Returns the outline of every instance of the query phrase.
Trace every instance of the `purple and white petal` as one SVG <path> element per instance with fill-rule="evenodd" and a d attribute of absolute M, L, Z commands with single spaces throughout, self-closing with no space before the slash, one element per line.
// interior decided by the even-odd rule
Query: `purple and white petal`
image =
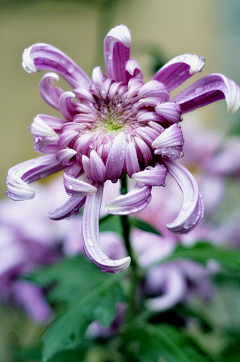
<path fill-rule="evenodd" d="M 73 91 L 78 99 L 81 100 L 87 100 L 91 102 L 94 102 L 94 99 L 92 94 L 86 89 L 82 87 L 79 87 L 73 90 Z"/>
<path fill-rule="evenodd" d="M 47 125 L 57 133 L 61 133 L 63 125 L 66 123 L 66 120 L 64 120 L 60 118 L 53 116 L 42 114 L 38 114 L 36 118 L 39 118 Z M 35 117 L 33 121 L 34 123 L 35 121 Z M 33 126 L 33 122 L 32 124 L 31 128 Z"/>
<path fill-rule="evenodd" d="M 59 150 L 56 154 L 56 158 L 60 163 L 61 165 L 66 166 L 70 166 L 74 161 L 75 163 L 75 156 L 77 152 L 75 150 L 68 148 L 67 148 Z"/>
<path fill-rule="evenodd" d="M 131 142 L 127 145 L 126 154 L 126 169 L 127 173 L 131 178 L 132 174 L 133 174 L 139 171 L 140 171 L 140 166 L 139 166 L 137 154 L 135 146 L 133 142 Z"/>
<path fill-rule="evenodd" d="M 59 81 L 59 76 L 55 73 L 46 73 L 42 78 L 39 84 L 39 91 L 44 101 L 54 108 L 58 110 L 59 110 L 59 106 L 58 104 L 59 98 L 64 91 L 60 88 L 55 85 L 54 81 Z"/>
<path fill-rule="evenodd" d="M 119 25 L 109 31 L 104 41 L 104 51 L 105 63 L 107 71 L 108 77 L 117 82 L 122 82 L 126 83 L 127 81 L 125 66 L 127 61 L 129 60 L 130 53 L 131 39 L 131 35 L 129 29 L 124 25 Z"/>
<path fill-rule="evenodd" d="M 33 121 L 30 127 L 30 130 L 33 136 L 38 137 L 43 137 L 54 138 L 58 136 L 56 132 L 54 131 L 52 127 L 51 127 L 46 123 L 44 121 L 42 116 L 38 115 L 33 119 Z"/>
<path fill-rule="evenodd" d="M 151 277 L 160 279 L 162 286 L 162 295 L 159 297 L 148 299 L 146 302 L 147 307 L 151 310 L 157 311 L 161 311 L 166 310 L 171 308 L 182 300 L 185 295 L 186 291 L 186 283 L 184 278 L 177 268 L 170 264 L 168 265 L 161 266 L 156 269 L 151 270 L 147 278 L 147 282 Z M 159 279 L 158 282 L 159 285 Z"/>
<path fill-rule="evenodd" d="M 94 180 L 101 184 L 104 183 L 105 179 L 106 167 L 101 159 L 95 150 L 92 150 L 90 154 L 90 160 L 91 174 Z"/>
<path fill-rule="evenodd" d="M 80 179 L 75 178 L 68 174 L 69 173 L 64 172 L 63 176 L 64 186 L 67 194 L 70 196 L 78 197 L 91 195 L 97 191 L 97 188 L 92 185 L 91 185 L 90 181 L 84 181 Z"/>
<path fill-rule="evenodd" d="M 35 197 L 35 191 L 28 184 L 39 179 L 47 177 L 49 175 L 59 171 L 65 168 L 56 160 L 55 155 L 47 155 L 41 157 L 29 160 L 21 163 L 9 169 L 7 179 L 7 186 L 8 190 L 6 194 L 8 197 L 15 201 L 31 199 Z"/>
<path fill-rule="evenodd" d="M 87 196 L 84 196 L 80 197 L 70 197 L 66 203 L 60 207 L 55 210 L 56 211 L 50 212 L 48 213 L 48 217 L 53 220 L 60 220 L 68 218 L 72 215 L 74 215 L 78 214 L 79 210 L 83 205 L 85 203 L 86 197 Z"/>
<path fill-rule="evenodd" d="M 125 134 L 124 132 L 120 132 L 115 138 L 110 151 L 106 164 L 106 179 L 112 180 L 112 182 L 117 182 L 121 175 L 125 159 L 126 147 L 126 141 Z"/>
<path fill-rule="evenodd" d="M 113 200 L 108 202 L 105 207 L 105 212 L 116 215 L 126 215 L 138 212 L 146 208 L 151 200 L 151 187 L 138 182 L 131 191 L 124 195 L 119 196 Z"/>
<path fill-rule="evenodd" d="M 203 217 L 204 209 L 202 198 L 198 190 L 198 186 L 196 181 L 192 174 L 182 165 L 169 159 L 162 159 L 162 162 L 166 167 L 169 173 L 171 174 L 178 184 L 183 194 L 183 203 L 182 208 L 179 214 L 176 219 L 172 222 L 166 225 L 169 230 L 174 233 L 184 234 L 187 233 L 197 226 Z"/>
<path fill-rule="evenodd" d="M 87 197 L 83 213 L 83 230 L 84 246 L 84 250 L 89 258 L 94 262 L 101 271 L 112 273 L 116 273 L 120 272 L 124 270 L 129 266 L 130 262 L 130 257 L 126 257 L 118 260 L 113 260 L 108 257 L 104 252 L 101 243 L 99 232 L 99 215 L 101 203 L 102 195 L 102 186 L 99 186 L 98 191 L 94 194 Z"/>
<path fill-rule="evenodd" d="M 22 65 L 25 71 L 34 75 L 36 72 L 44 70 L 55 71 L 59 74 L 74 88 L 81 86 L 87 89 L 90 84 L 90 80 L 86 73 L 70 58 L 64 53 L 58 49 L 51 45 L 43 43 L 37 43 L 26 49 L 23 54 L 23 60 Z"/>
<path fill-rule="evenodd" d="M 182 115 L 181 117 L 182 111 L 180 105 L 176 103 L 171 101 L 171 102 L 162 103 L 156 106 L 155 109 L 156 113 L 162 118 L 167 120 L 171 123 L 177 123 L 181 121 L 182 119 Z"/>
<path fill-rule="evenodd" d="M 132 174 L 131 178 L 135 181 L 140 182 L 146 185 L 151 186 L 163 186 L 165 185 L 165 181 L 167 174 L 167 170 L 165 166 L 160 164 L 156 164 L 154 167 L 150 166 L 146 167 L 146 169 L 142 171 Z"/>
<path fill-rule="evenodd" d="M 147 83 L 143 85 L 140 89 L 138 93 L 138 96 L 141 98 L 148 98 L 155 97 L 159 98 L 159 102 L 157 103 L 163 102 L 167 102 L 169 99 L 169 93 L 165 85 L 155 80 L 152 80 Z"/>
<path fill-rule="evenodd" d="M 96 96 L 100 97 L 100 90 L 102 86 L 103 81 L 105 76 L 104 76 L 100 66 L 98 66 L 94 68 L 92 72 L 92 80 L 94 87 L 91 85 L 91 89 L 93 87 L 93 90 Z"/>
<path fill-rule="evenodd" d="M 181 107 L 183 113 L 189 112 L 195 109 L 225 98 L 227 105 L 227 110 L 228 114 L 233 114 L 237 111 L 240 106 L 240 90 L 238 85 L 232 80 L 228 78 L 221 74 L 215 73 L 206 76 L 200 79 L 188 87 L 173 99 L 173 101 L 177 102 Z"/>
<path fill-rule="evenodd" d="M 75 96 L 74 92 L 68 91 L 62 94 L 59 99 L 59 107 L 60 111 L 64 117 L 67 121 L 73 121 L 74 113 L 74 104 L 72 100 Z"/>
<path fill-rule="evenodd" d="M 143 79 L 143 74 L 142 74 L 140 66 L 138 62 L 134 59 L 131 59 L 126 62 L 126 70 L 128 73 L 128 80 L 130 80 L 132 78 Z"/>
<path fill-rule="evenodd" d="M 180 85 L 190 77 L 196 73 L 201 71 L 205 64 L 205 59 L 196 55 L 190 54 L 185 54 L 176 57 L 171 60 L 167 63 L 154 75 L 153 80 L 156 80 L 164 84 L 169 91 L 173 90 Z"/>
<path fill-rule="evenodd" d="M 152 144 L 152 147 L 157 149 L 153 152 L 156 154 L 161 155 L 163 157 L 167 157 L 174 160 L 182 156 L 182 149 L 184 142 L 183 135 L 180 127 L 176 123 L 166 129 L 156 138 Z"/>

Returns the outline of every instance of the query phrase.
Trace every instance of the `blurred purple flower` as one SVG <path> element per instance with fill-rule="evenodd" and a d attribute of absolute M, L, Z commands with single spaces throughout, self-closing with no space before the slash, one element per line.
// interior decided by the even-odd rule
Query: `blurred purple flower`
<path fill-rule="evenodd" d="M 173 59 L 160 69 L 148 83 L 144 84 L 142 74 L 138 62 L 130 57 L 131 36 L 128 27 L 121 25 L 110 30 L 104 41 L 104 56 L 108 76 L 102 73 L 101 67 L 94 68 L 91 80 L 83 70 L 61 51 L 51 45 L 40 43 L 32 46 L 23 52 L 23 66 L 26 71 L 32 74 L 42 70 L 56 71 L 72 86 L 73 90 L 65 92 L 53 82 L 60 80 L 55 73 L 48 73 L 43 76 L 39 86 L 40 94 L 47 103 L 61 112 L 62 118 L 40 114 L 34 120 L 31 126 L 31 131 L 35 144 L 35 150 L 46 155 L 42 157 L 24 162 L 10 169 L 7 180 L 8 190 L 7 195 L 14 200 L 26 200 L 34 197 L 34 190 L 27 184 L 63 169 L 63 177 L 65 189 L 70 198 L 66 203 L 55 211 L 49 213 L 49 217 L 56 220 L 66 218 L 78 212 L 79 208 L 85 203 L 83 215 L 83 231 L 85 252 L 102 271 L 117 273 L 127 268 L 130 262 L 129 256 L 119 260 L 112 260 L 104 253 L 99 235 L 98 221 L 104 181 L 109 180 L 115 182 L 125 174 L 137 182 L 136 186 L 128 193 L 108 202 L 106 208 L 109 213 L 118 215 L 136 213 L 145 208 L 150 203 L 152 186 L 164 186 L 166 174 L 171 174 L 178 184 L 183 194 L 183 203 L 180 213 L 172 223 L 167 224 L 168 229 L 175 233 L 187 233 L 199 223 L 203 215 L 203 203 L 195 179 L 185 167 L 174 161 L 182 156 L 183 135 L 178 123 L 182 118 L 183 114 L 221 99 L 226 99 L 229 114 L 236 112 L 240 104 L 240 96 L 239 87 L 231 80 L 220 74 L 208 75 L 195 82 L 170 101 L 170 92 L 196 73 L 201 71 L 205 63 L 203 58 L 190 54 L 181 55 Z"/>

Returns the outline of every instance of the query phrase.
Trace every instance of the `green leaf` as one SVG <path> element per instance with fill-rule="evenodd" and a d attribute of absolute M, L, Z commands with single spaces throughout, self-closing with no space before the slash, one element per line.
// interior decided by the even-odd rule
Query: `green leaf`
<path fill-rule="evenodd" d="M 203 353 L 193 340 L 188 337 L 182 330 L 178 330 L 170 325 L 153 325 L 140 322 L 142 323 L 133 323 L 128 329 L 124 337 L 124 351 L 129 361 L 150 362 L 210 362 L 210 359 L 205 355 Z"/>
<path fill-rule="evenodd" d="M 41 352 L 41 347 L 40 345 L 38 346 L 34 346 L 30 347 L 22 348 L 15 352 L 14 354 L 18 362 L 19 361 L 36 361 L 41 362 L 42 359 L 41 358 L 42 353 Z"/>
<path fill-rule="evenodd" d="M 130 225 L 133 227 L 135 227 L 143 231 L 153 233 L 159 236 L 163 236 L 162 235 L 159 231 L 149 224 L 148 223 L 136 218 L 129 218 Z"/>
<path fill-rule="evenodd" d="M 100 219 L 99 224 L 99 228 L 100 232 L 108 231 L 112 231 L 117 233 L 121 235 L 122 237 L 122 227 L 120 217 L 116 215 L 109 214 L 101 218 Z"/>
<path fill-rule="evenodd" d="M 211 259 L 215 260 L 220 263 L 224 267 L 235 272 L 240 272 L 240 249 L 227 246 L 215 246 L 203 241 L 198 243 L 193 246 L 189 247 L 184 246 L 179 244 L 171 255 L 166 258 L 159 261 L 151 265 L 151 267 L 170 261 L 174 260 L 183 259 L 190 259 L 198 262 L 205 265 Z"/>
<path fill-rule="evenodd" d="M 48 299 L 52 302 L 65 309 L 62 313 L 48 328 L 43 337 L 43 362 L 48 361 L 57 353 L 66 349 L 76 348 L 82 340 L 87 326 L 94 320 L 107 327 L 111 324 L 116 315 L 116 310 L 115 306 L 117 302 L 125 302 L 125 297 L 119 281 L 125 273 L 117 274 L 109 274 L 101 272 L 89 259 L 80 255 L 74 258 L 62 260 L 62 262 L 53 266 L 45 268 L 29 276 L 28 279 L 43 286 L 50 285 L 55 285 L 48 294 Z"/>

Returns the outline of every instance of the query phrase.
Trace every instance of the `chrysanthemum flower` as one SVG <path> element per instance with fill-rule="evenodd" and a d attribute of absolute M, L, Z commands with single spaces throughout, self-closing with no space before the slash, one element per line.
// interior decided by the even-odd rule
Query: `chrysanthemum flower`
<path fill-rule="evenodd" d="M 203 203 L 195 180 L 188 170 L 174 160 L 183 155 L 182 150 L 184 139 L 179 123 L 182 119 L 182 114 L 221 99 L 226 98 L 228 113 L 232 114 L 240 107 L 240 88 L 231 80 L 220 74 L 211 74 L 200 79 L 171 100 L 169 93 L 194 74 L 201 71 L 204 65 L 204 59 L 195 55 L 187 54 L 176 57 L 163 66 L 148 83 L 144 84 L 140 67 L 137 61 L 130 58 L 131 35 L 129 29 L 124 24 L 111 29 L 104 41 L 104 52 L 107 75 L 103 74 L 101 67 L 94 68 L 91 80 L 80 67 L 62 52 L 53 46 L 43 43 L 35 44 L 23 52 L 23 67 L 29 73 L 34 74 L 38 71 L 46 70 L 55 71 L 67 81 L 73 89 L 65 92 L 54 83 L 59 79 L 56 73 L 48 73 L 43 76 L 39 86 L 40 94 L 47 103 L 61 112 L 61 118 L 40 114 L 34 119 L 31 128 L 36 151 L 46 156 L 24 162 L 10 169 L 7 180 L 8 189 L 7 196 L 15 200 L 26 200 L 34 197 L 34 191 L 28 184 L 58 171 L 64 169 L 63 181 L 66 191 L 70 196 L 69 200 L 62 206 L 53 212 L 49 212 L 49 217 L 56 220 L 66 218 L 78 212 L 79 208 L 85 203 L 83 215 L 83 233 L 86 253 L 101 270 L 111 272 L 118 272 L 127 268 L 130 262 L 129 257 L 118 260 L 111 260 L 104 254 L 99 236 L 98 220 L 104 181 L 109 180 L 115 182 L 125 174 L 137 182 L 135 188 L 125 195 L 121 195 L 106 205 L 107 212 L 114 214 L 129 214 L 137 212 L 146 207 L 151 200 L 151 186 L 164 186 L 167 172 L 171 174 L 176 180 L 183 194 L 183 206 L 175 221 L 167 225 L 173 233 L 186 233 L 199 223 L 203 215 Z"/>

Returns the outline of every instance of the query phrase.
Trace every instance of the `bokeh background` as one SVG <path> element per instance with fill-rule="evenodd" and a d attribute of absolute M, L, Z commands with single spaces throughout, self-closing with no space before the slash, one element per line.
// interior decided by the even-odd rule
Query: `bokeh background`
<path fill-rule="evenodd" d="M 24 72 L 21 65 L 23 50 L 33 44 L 39 42 L 49 43 L 61 49 L 85 70 L 90 76 L 94 66 L 100 65 L 104 67 L 102 46 L 104 37 L 111 28 L 119 24 L 124 24 L 131 30 L 132 38 L 131 56 L 140 62 L 145 81 L 150 80 L 154 71 L 164 62 L 180 54 L 191 53 L 205 57 L 206 63 L 202 73 L 196 75 L 181 87 L 184 88 L 199 78 L 210 73 L 223 73 L 240 85 L 240 0 L 203 0 L 199 1 L 185 0 L 181 1 L 175 0 L 58 0 L 54 1 L 36 0 L 0 0 L 0 128 L 0 197 L 5 198 L 7 172 L 10 167 L 27 159 L 36 157 L 29 128 L 34 117 L 39 113 L 58 115 L 55 111 L 45 104 L 38 92 L 38 85 L 43 73 L 32 76 Z M 229 134 L 240 122 L 239 112 L 231 117 L 227 115 L 225 102 L 221 101 L 200 109 L 184 117 L 183 129 L 192 123 L 207 127 L 221 134 Z M 14 314 L 9 325 L 9 316 L 0 310 L 2 328 L 0 332 L 0 362 L 11 361 L 9 355 L 5 352 L 9 334 L 14 333 Z M 22 335 L 22 344 L 27 344 L 33 337 L 37 339 L 40 330 L 33 323 L 24 321 L 24 329 Z M 239 303 L 233 308 L 238 314 Z M 67 91 L 66 83 L 61 86 Z M 17 318 L 19 326 L 19 314 Z M 8 345 L 7 350 L 12 348 Z"/>
<path fill-rule="evenodd" d="M 168 60 L 179 54 L 192 53 L 205 57 L 206 64 L 202 74 L 195 75 L 194 79 L 213 72 L 220 72 L 240 83 L 240 77 L 239 67 L 240 57 L 239 37 L 240 31 L 240 2 L 236 0 L 206 0 L 196 1 L 186 0 L 182 1 L 172 0 L 84 0 L 66 1 L 62 0 L 52 1 L 35 0 L 25 1 L 0 0 L 0 87 L 1 91 L 0 104 L 1 136 L 0 145 L 1 149 L 0 190 L 0 196 L 4 197 L 6 189 L 5 181 L 8 168 L 19 162 L 35 156 L 33 149 L 33 143 L 29 128 L 34 116 L 39 113 L 55 113 L 44 102 L 38 94 L 38 83 L 41 78 L 41 73 L 31 76 L 23 71 L 21 64 L 21 58 L 24 49 L 37 42 L 46 42 L 59 48 L 70 56 L 90 75 L 93 67 L 103 63 L 102 45 L 104 37 L 110 28 L 118 24 L 126 24 L 132 33 L 132 56 L 137 58 L 143 70 L 146 82 L 152 75 L 151 70 L 157 67 L 159 60 Z M 223 101 L 198 110 L 194 113 L 194 117 L 204 124 L 225 132 L 231 128 L 237 120 L 227 115 L 225 105 Z M 194 80 L 190 79 L 189 84 Z"/>

